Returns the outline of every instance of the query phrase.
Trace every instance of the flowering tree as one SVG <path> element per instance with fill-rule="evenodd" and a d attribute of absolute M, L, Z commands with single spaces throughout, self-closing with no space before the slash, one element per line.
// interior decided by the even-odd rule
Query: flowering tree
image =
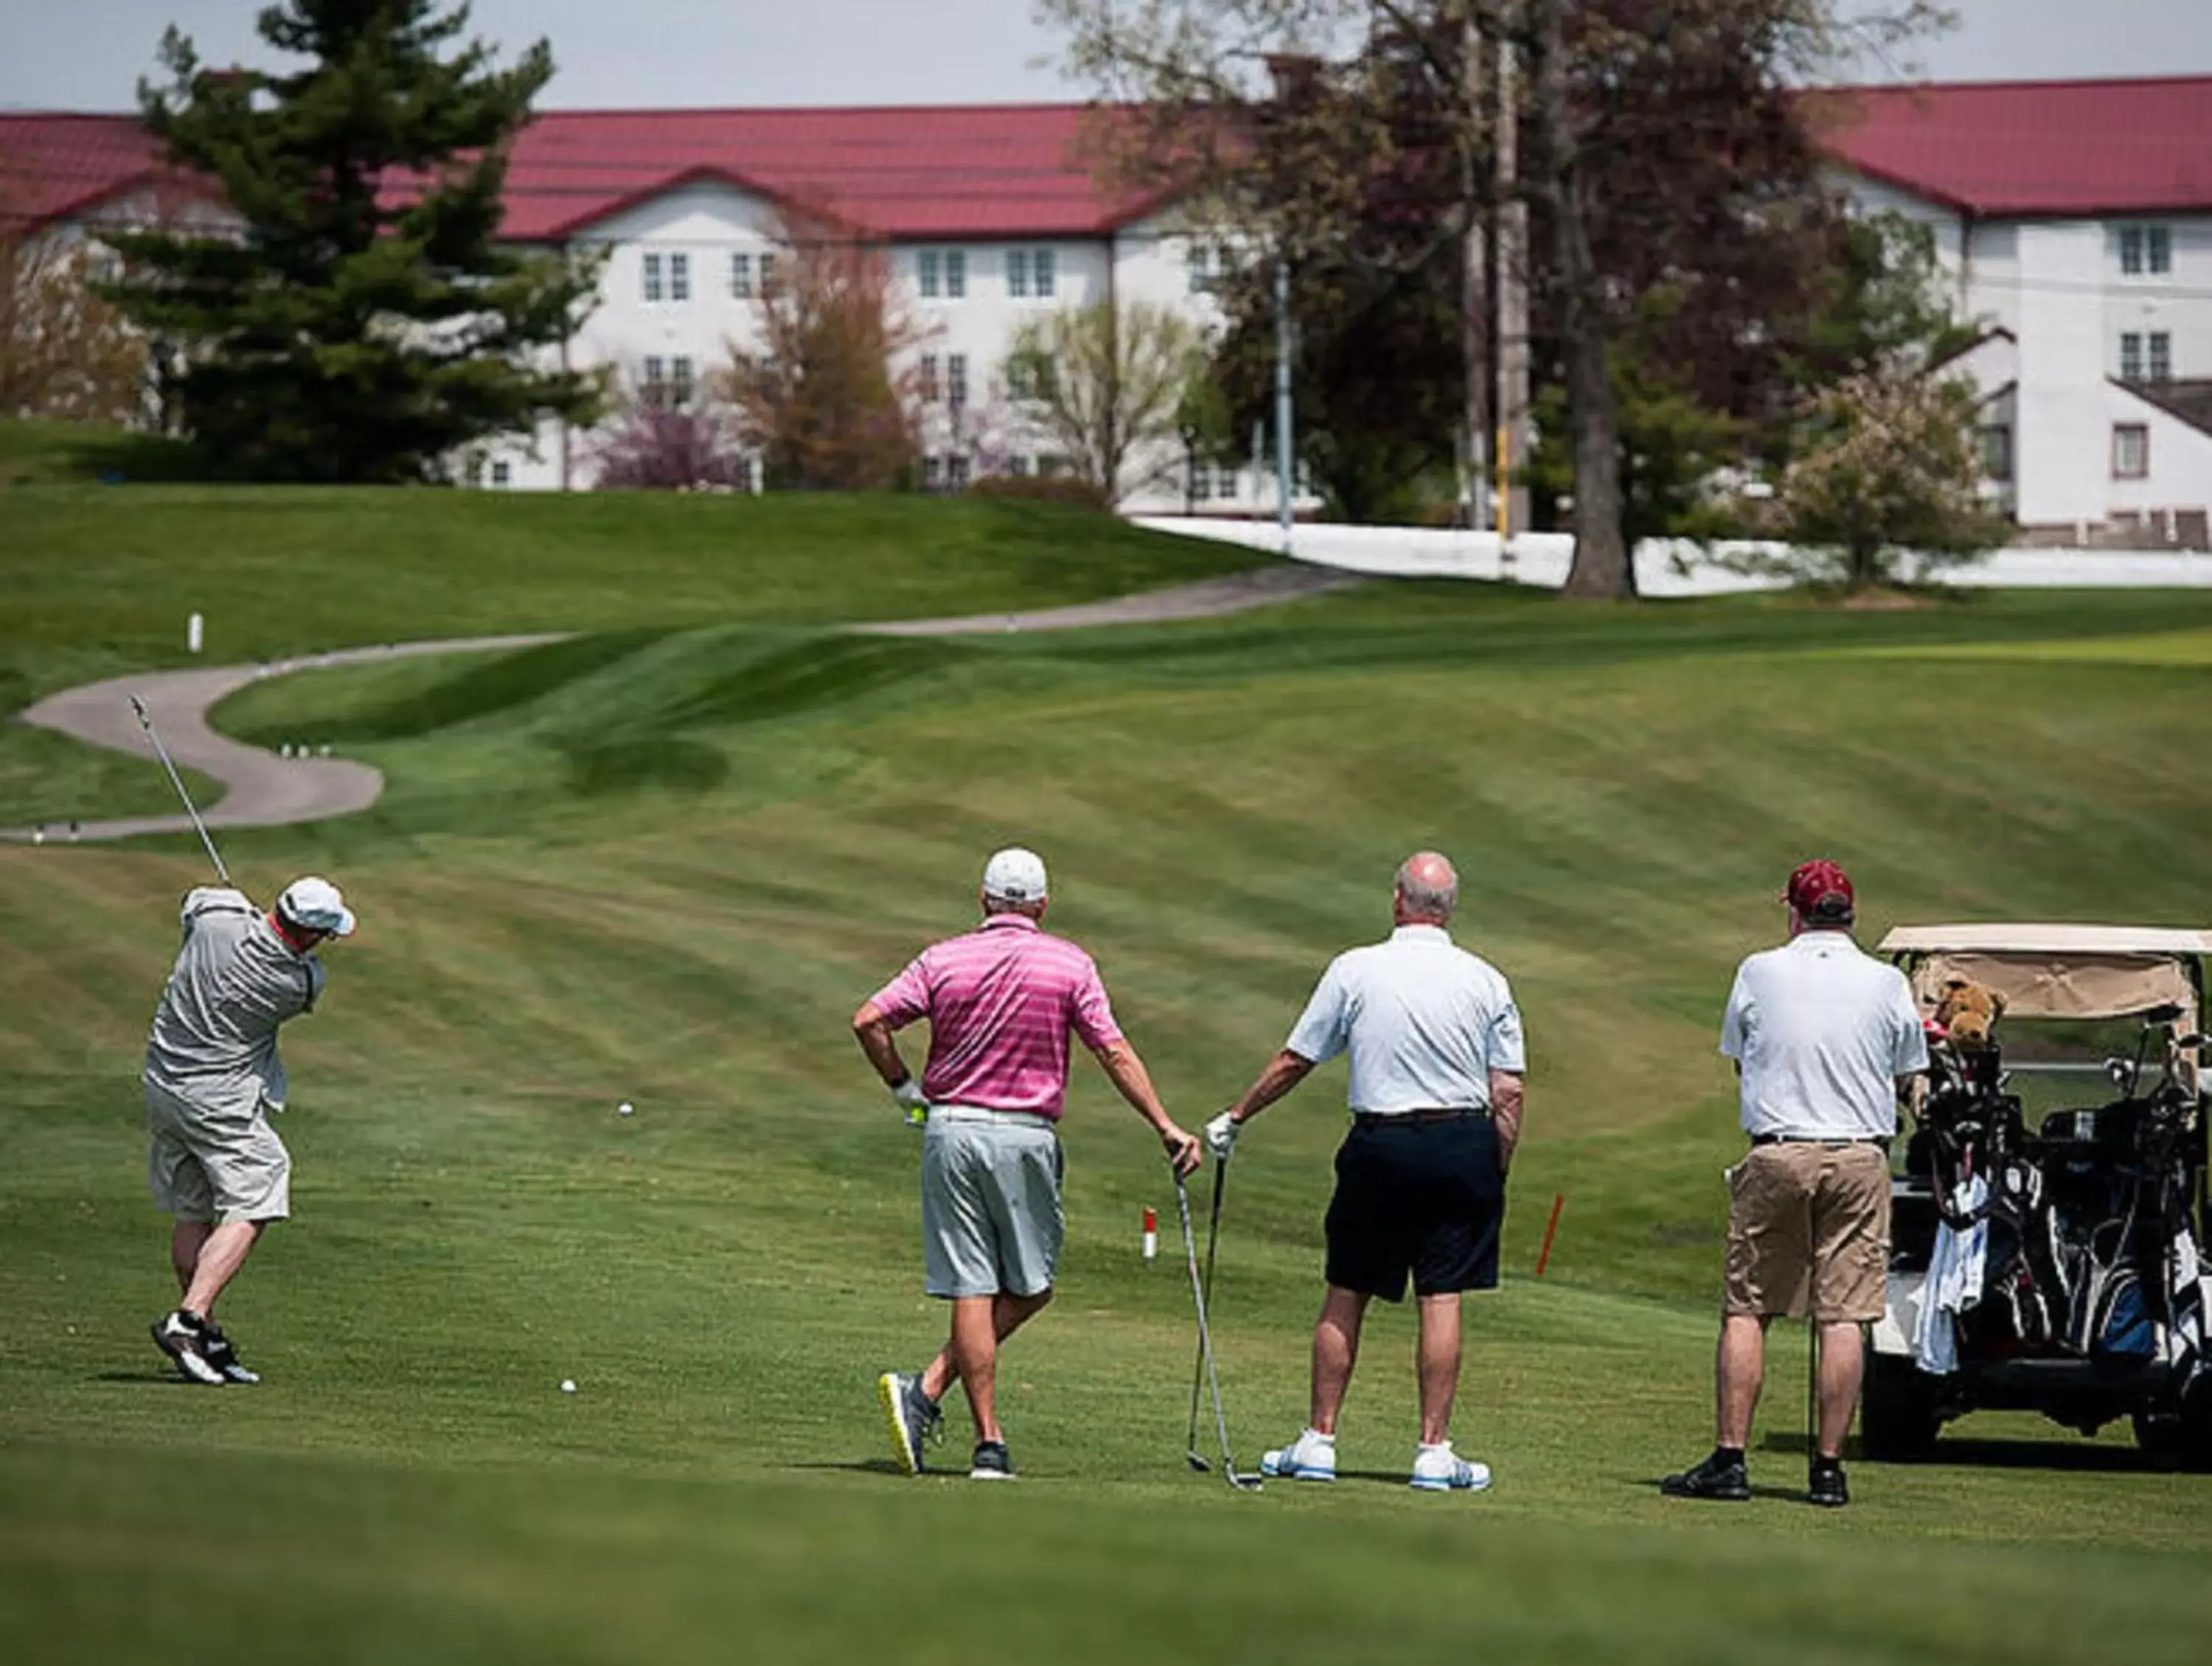
<path fill-rule="evenodd" d="M 1907 360 L 1893 360 L 1839 379 L 1813 395 L 1805 410 L 1803 442 L 1778 484 L 1771 516 L 1776 531 L 1797 548 L 1784 564 L 1800 579 L 1839 580 L 1856 593 L 1897 576 L 1907 555 L 1923 564 L 1969 559 L 2003 542 L 2008 529 L 1983 501 L 1976 397 L 1971 383 L 1932 373 Z"/>
<path fill-rule="evenodd" d="M 1164 307 L 1141 302 L 1120 306 L 1103 300 L 1027 322 L 1018 330 L 1004 375 L 1028 427 L 1068 462 L 1070 472 L 1114 503 L 1159 477 L 1177 453 L 1168 452 L 1188 391 L 1202 369 L 1201 341 L 1194 327 Z"/>
<path fill-rule="evenodd" d="M 750 469 L 728 415 L 713 407 L 676 409 L 641 399 L 630 404 L 605 431 L 596 448 L 599 489 L 650 489 L 737 488 L 750 484 Z"/>
<path fill-rule="evenodd" d="M 804 489 L 862 490 L 893 488 L 912 480 L 920 453 L 920 391 L 916 371 L 895 367 L 927 334 L 895 300 L 889 261 L 883 249 L 825 224 L 787 227 L 775 288 L 763 299 L 759 351 L 732 350 L 732 363 L 718 379 L 718 390 L 733 409 L 738 438 L 763 457 L 769 485 Z"/>
<path fill-rule="evenodd" d="M 12 206 L 6 159 L 0 156 L 0 417 L 37 416 L 82 421 L 128 421 L 144 414 L 148 397 L 148 354 L 144 342 L 114 307 L 96 293 L 100 250 L 84 241 L 30 227 Z"/>

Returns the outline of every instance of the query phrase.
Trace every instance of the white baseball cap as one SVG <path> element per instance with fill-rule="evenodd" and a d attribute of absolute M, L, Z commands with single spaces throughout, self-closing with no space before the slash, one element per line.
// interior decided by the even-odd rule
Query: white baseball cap
<path fill-rule="evenodd" d="M 342 937 L 350 936 L 356 930 L 356 916 L 345 907 L 340 889 L 321 877 L 310 875 L 295 880 L 279 897 L 276 909 L 282 918 L 293 924 Z"/>
<path fill-rule="evenodd" d="M 1045 900 L 1048 894 L 1048 875 L 1042 858 L 1024 847 L 1007 847 L 993 855 L 986 867 L 981 885 L 985 895 L 996 900 L 1027 905 Z"/>

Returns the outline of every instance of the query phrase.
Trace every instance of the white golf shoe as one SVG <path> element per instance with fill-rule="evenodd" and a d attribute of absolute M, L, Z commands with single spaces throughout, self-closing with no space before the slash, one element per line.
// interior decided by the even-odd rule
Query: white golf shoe
<path fill-rule="evenodd" d="M 1434 1445 L 1421 1445 L 1418 1450 L 1409 1483 L 1415 1489 L 1440 1492 L 1486 1490 L 1492 1484 L 1492 1472 L 1486 1464 L 1459 1457 L 1449 1441 Z"/>
<path fill-rule="evenodd" d="M 1336 1479 L 1335 1439 L 1308 1427 L 1286 1448 L 1263 1452 L 1261 1473 L 1268 1477 L 1288 1477 L 1301 1481 L 1333 1481 Z"/>

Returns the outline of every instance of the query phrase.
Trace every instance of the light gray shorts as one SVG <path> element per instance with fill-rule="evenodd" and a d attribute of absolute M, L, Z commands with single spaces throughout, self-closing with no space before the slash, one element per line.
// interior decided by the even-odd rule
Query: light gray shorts
<path fill-rule="evenodd" d="M 1065 1162 L 1056 1134 L 1047 1120 L 952 1106 L 933 1107 L 924 1136 L 921 1172 L 927 1290 L 932 1296 L 1036 1295 L 1051 1288 L 1065 1233 L 1060 1190 Z"/>
<path fill-rule="evenodd" d="M 202 1223 L 276 1221 L 288 1218 L 290 1160 L 286 1148 L 259 1106 L 247 1112 L 204 1106 L 149 1083 L 144 1084 L 150 1139 L 149 1172 L 150 1188 L 156 1207 L 184 1221 Z"/>

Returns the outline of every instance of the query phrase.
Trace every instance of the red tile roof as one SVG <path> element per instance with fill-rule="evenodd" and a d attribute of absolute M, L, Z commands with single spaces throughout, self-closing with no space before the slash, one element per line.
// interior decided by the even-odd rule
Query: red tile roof
<path fill-rule="evenodd" d="M 522 240 L 557 240 L 688 179 L 721 179 L 794 206 L 817 208 L 894 239 L 1097 236 L 1142 214 L 1151 200 L 1102 188 L 1084 160 L 1085 106 L 1063 104 L 822 109 L 545 112 L 518 138 L 507 188 L 507 233 Z M 2159 80 L 1941 85 L 1826 90 L 1808 94 L 1836 159 L 1872 177 L 1976 215 L 2051 216 L 2212 210 L 2212 76 Z M 129 115 L 0 114 L 0 215 L 45 220 L 76 213 L 161 173 L 153 144 Z"/>
<path fill-rule="evenodd" d="M 1945 84 L 1826 90 L 1811 94 L 1826 147 L 1837 159 L 1875 179 L 1977 216 L 2029 218 L 2212 211 L 2212 76 L 2159 79 Z"/>
<path fill-rule="evenodd" d="M 822 211 L 894 239 L 1097 236 L 1144 211 L 1148 199 L 1103 189 L 1084 160 L 1085 106 L 1064 105 L 695 111 L 555 111 L 542 112 L 518 138 L 507 179 L 506 233 L 519 240 L 556 240 L 686 179 L 721 179 L 793 207 Z M 0 175 L 7 210 L 41 220 L 78 211 L 154 167 L 153 145 L 130 116 L 0 115 Z"/>

